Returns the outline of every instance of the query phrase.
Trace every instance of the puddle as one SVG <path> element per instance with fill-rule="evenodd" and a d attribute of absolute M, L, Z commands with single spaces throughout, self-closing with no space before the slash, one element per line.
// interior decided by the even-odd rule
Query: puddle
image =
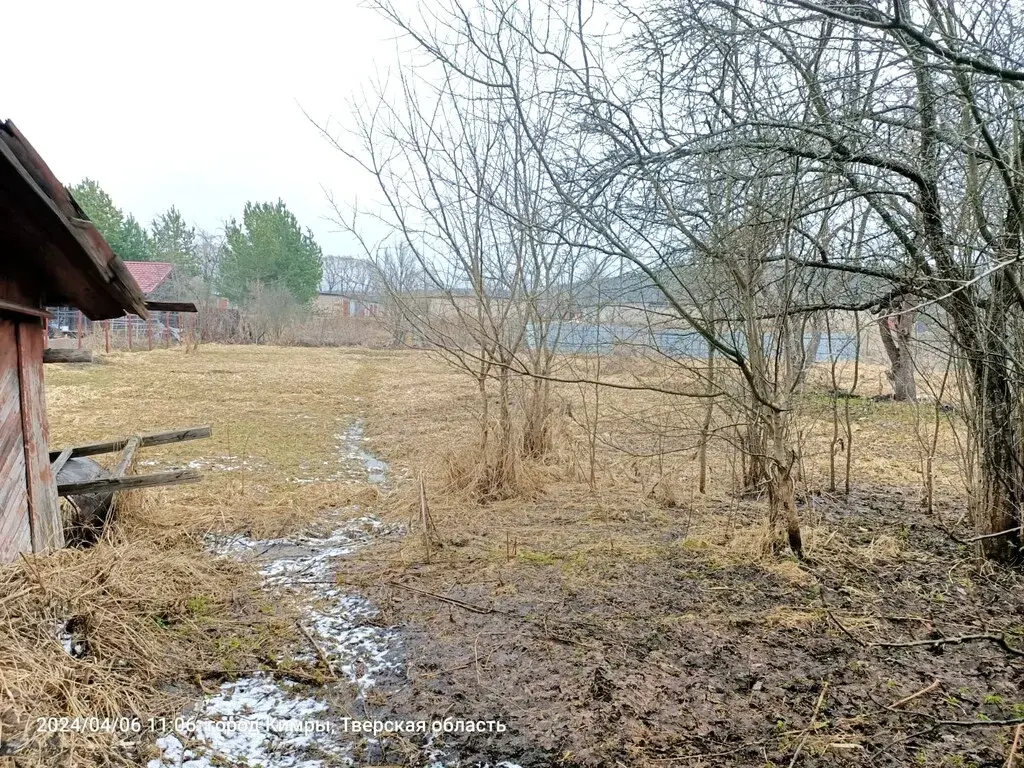
<path fill-rule="evenodd" d="M 342 432 L 334 434 L 337 458 L 332 460 L 324 460 L 322 474 L 313 474 L 290 478 L 290 482 L 298 484 L 309 484 L 325 482 L 367 482 L 378 485 L 387 482 L 388 468 L 386 463 L 363 448 L 364 429 L 362 420 L 356 420 Z M 308 472 L 311 468 L 308 463 L 304 463 L 301 468 Z"/>
<path fill-rule="evenodd" d="M 341 439 L 346 450 L 344 454 L 345 458 L 358 460 L 363 464 L 370 483 L 379 484 L 385 482 L 388 465 L 363 449 L 364 433 L 362 420 L 357 420 L 342 434 L 335 437 Z"/>

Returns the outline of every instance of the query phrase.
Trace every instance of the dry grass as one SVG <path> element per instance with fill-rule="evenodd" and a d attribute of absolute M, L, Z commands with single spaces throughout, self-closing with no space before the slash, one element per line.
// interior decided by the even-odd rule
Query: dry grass
<path fill-rule="evenodd" d="M 355 478 L 338 477 L 337 437 L 359 412 L 375 380 L 374 354 L 368 351 L 207 345 L 190 354 L 179 348 L 137 354 L 113 353 L 93 366 L 48 366 L 47 391 L 51 446 L 55 446 L 201 424 L 213 424 L 214 435 L 209 439 L 141 450 L 138 459 L 141 470 L 192 463 L 205 472 L 203 482 L 152 494 L 166 514 L 154 523 L 174 531 L 239 530 L 258 535 L 277 535 L 313 520 L 320 510 L 349 503 L 353 494 L 365 494 L 365 490 L 337 481 Z"/>
<path fill-rule="evenodd" d="M 283 534 L 306 525 L 325 509 L 351 503 L 372 504 L 378 492 L 346 475 L 338 459 L 338 435 L 360 411 L 376 377 L 366 352 L 206 346 L 193 353 L 180 348 L 141 354 L 114 353 L 97 365 L 46 367 L 51 447 L 204 423 L 213 424 L 214 438 L 139 451 L 136 471 L 197 461 L 204 475 L 200 483 L 131 494 L 119 506 L 116 525 L 95 548 L 28 558 L 0 569 L 0 744 L 22 743 L 17 766 L 137 765 L 146 761 L 123 732 L 45 734 L 35 726 L 39 717 L 138 717 L 145 724 L 150 717 L 174 717 L 193 696 L 197 686 L 214 685 L 225 677 L 262 669 L 304 680 L 319 674 L 284 662 L 295 630 L 286 606 L 270 603 L 253 570 L 208 556 L 201 535 L 211 531 L 243 531 L 258 536 Z M 66 629 L 81 646 L 79 656 L 68 655 L 59 638 Z"/>
<path fill-rule="evenodd" d="M 464 494 L 450 494 L 453 465 L 465 476 L 474 471 L 477 397 L 474 382 L 425 353 L 405 352 L 378 360 L 380 390 L 371 403 L 367 430 L 379 452 L 428 483 L 434 517 L 445 535 L 468 543 L 454 551 L 449 568 L 487 553 L 502 559 L 509 537 L 551 554 L 581 549 L 593 538 L 611 534 L 640 548 L 657 549 L 663 524 L 684 525 L 689 546 L 709 549 L 724 562 L 777 562 L 767 551 L 763 519 L 766 499 L 733 497 L 738 471 L 735 449 L 724 439 L 712 440 L 708 449 L 709 481 L 704 495 L 698 493 L 695 436 L 690 426 L 703 416 L 702 402 L 660 394 L 602 390 L 596 461 L 598 483 L 593 492 L 586 483 L 587 429 L 582 413 L 593 414 L 592 391 L 572 385 L 557 386 L 553 394 L 564 416 L 556 432 L 555 457 L 544 463 L 526 463 L 516 470 L 531 482 L 518 498 L 480 505 Z M 935 413 L 934 406 L 878 403 L 865 399 L 849 401 L 853 439 L 842 443 L 852 451 L 851 474 L 856 484 L 921 488 L 923 452 L 930 449 Z M 842 494 L 829 491 L 833 425 L 832 399 L 816 388 L 826 371 L 819 371 L 795 418 L 803 451 L 800 492 L 807 501 L 802 516 L 805 551 L 812 557 L 858 554 L 872 561 L 892 555 L 891 541 L 853 550 L 819 521 L 821 509 L 839 504 Z M 948 417 L 941 413 L 934 465 L 936 494 L 959 499 L 963 491 L 956 443 Z M 624 382 L 665 375 L 642 361 L 613 358 L 603 364 L 603 373 Z M 400 489 L 394 510 L 408 520 L 419 501 L 413 489 Z M 417 561 L 418 538 L 410 536 L 401 560 Z M 836 456 L 836 485 L 842 491 L 845 453 Z M 845 436 L 845 404 L 839 400 L 840 435 Z M 861 380 L 881 371 L 880 367 L 862 366 Z M 652 425 L 663 425 L 659 436 Z"/>
<path fill-rule="evenodd" d="M 29 741 L 26 765 L 94 765 L 106 760 L 132 766 L 140 761 L 111 735 L 60 737 L 51 743 L 25 730 L 35 716 L 173 714 L 201 681 L 268 664 L 267 656 L 290 640 L 288 614 L 262 600 L 253 573 L 205 556 L 200 537 L 208 531 L 244 531 L 256 536 L 280 535 L 309 524 L 326 508 L 376 501 L 377 491 L 350 480 L 337 461 L 338 436 L 356 415 L 365 415 L 369 448 L 390 461 L 397 486 L 382 508 L 417 531 L 419 502 L 416 478 L 425 478 L 432 516 L 443 544 L 426 566 L 423 537 L 414 535 L 373 556 L 375 571 L 413 569 L 424 586 L 446 591 L 452 583 L 493 585 L 494 594 L 541 589 L 555 578 L 565 588 L 598 591 L 609 568 L 658 566 L 682 551 L 698 549 L 715 568 L 750 563 L 798 588 L 815 578 L 793 562 L 764 554 L 763 498 L 735 499 L 736 454 L 722 438 L 710 443 L 707 494 L 697 494 L 694 432 L 703 404 L 668 395 L 602 391 L 593 489 L 587 484 L 593 391 L 567 384 L 554 389 L 557 418 L 552 457 L 516 465 L 518 494 L 482 505 L 463 490 L 475 482 L 475 384 L 425 352 L 209 346 L 190 353 L 180 348 L 143 353 L 114 353 L 93 366 L 47 366 L 47 393 L 52 447 L 193 424 L 214 424 L 213 439 L 140 451 L 138 470 L 198 462 L 204 482 L 146 493 L 121 513 L 118 529 L 94 550 L 29 559 L 0 570 L 0 741 L 13 731 Z M 935 409 L 851 400 L 853 476 L 860 485 L 920 487 L 920 447 Z M 880 535 L 868 546 L 852 546 L 822 523 L 815 504 L 831 504 L 827 491 L 832 443 L 832 401 L 824 394 L 810 394 L 797 416 L 804 454 L 802 484 L 805 549 L 813 559 L 850 558 L 879 563 L 900 555 L 899 540 Z M 939 492 L 952 499 L 959 493 L 956 447 L 949 425 L 941 423 L 935 466 Z M 55 638 L 71 619 L 88 640 L 89 655 L 71 658 Z M 661 375 L 633 359 L 611 359 L 604 373 L 632 382 L 639 375 Z M 817 620 L 816 614 L 782 609 L 762 619 L 772 625 L 802 627 Z"/>

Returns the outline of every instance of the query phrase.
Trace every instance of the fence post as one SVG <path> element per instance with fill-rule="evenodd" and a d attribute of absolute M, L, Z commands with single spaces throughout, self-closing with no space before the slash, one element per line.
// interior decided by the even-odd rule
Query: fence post
<path fill-rule="evenodd" d="M 75 309 L 76 317 L 76 327 L 77 349 L 82 349 L 83 322 L 81 310 Z"/>
<path fill-rule="evenodd" d="M 126 315 L 126 335 L 127 347 L 130 352 L 132 349 L 132 335 L 133 315 Z"/>
<path fill-rule="evenodd" d="M 164 316 L 164 344 L 165 348 L 169 348 L 170 344 L 170 313 L 165 311 Z"/>
<path fill-rule="evenodd" d="M 105 348 L 105 353 L 110 353 L 110 322 L 112 322 L 108 319 L 104 321 Z"/>
<path fill-rule="evenodd" d="M 153 347 L 153 338 L 152 315 L 147 313 L 147 325 L 148 347 L 149 351 L 152 351 Z"/>

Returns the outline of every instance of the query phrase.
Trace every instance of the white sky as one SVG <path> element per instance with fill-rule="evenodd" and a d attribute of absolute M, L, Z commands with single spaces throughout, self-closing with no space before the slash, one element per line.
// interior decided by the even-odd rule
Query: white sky
<path fill-rule="evenodd" d="M 283 199 L 302 224 L 312 229 L 326 254 L 358 253 L 354 243 L 329 222 L 324 187 L 341 203 L 376 199 L 371 182 L 327 144 L 303 114 L 300 105 L 316 120 L 347 120 L 349 97 L 395 60 L 393 31 L 356 0 L 178 0 L 171 2 L 104 0 L 30 0 L 5 4 L 0 34 L 5 76 L 0 83 L 0 119 L 12 119 L 66 185 L 88 176 L 97 180 L 121 208 L 145 224 L 173 203 L 194 224 L 215 231 L 231 216 L 240 218 L 244 202 Z"/>

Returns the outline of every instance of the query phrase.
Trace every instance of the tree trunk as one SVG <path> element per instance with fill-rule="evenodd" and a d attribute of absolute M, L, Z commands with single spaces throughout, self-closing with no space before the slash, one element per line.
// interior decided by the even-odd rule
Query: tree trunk
<path fill-rule="evenodd" d="M 759 404 L 753 404 L 750 413 L 750 420 L 746 426 L 745 432 L 742 437 L 742 448 L 744 464 L 743 481 L 743 492 L 747 493 L 759 491 L 769 479 L 769 472 L 771 448 L 770 436 L 766 421 L 771 415 L 764 413 L 767 409 Z"/>
<path fill-rule="evenodd" d="M 549 408 L 549 382 L 539 378 L 533 378 L 530 384 L 530 388 L 526 400 L 523 441 L 524 449 L 524 455 L 534 458 L 542 458 L 551 451 L 550 417 Z"/>
<path fill-rule="evenodd" d="M 801 530 L 795 500 L 795 485 L 792 473 L 796 457 L 796 452 L 790 452 L 790 456 L 774 460 L 771 481 L 768 486 L 769 504 L 769 523 L 772 545 L 778 550 L 784 537 L 794 555 L 798 558 L 803 559 Z"/>
<path fill-rule="evenodd" d="M 911 348 L 915 313 L 912 309 L 909 297 L 899 299 L 892 303 L 885 316 L 879 318 L 878 323 L 882 342 L 890 362 L 890 368 L 887 375 L 893 389 L 893 398 L 897 401 L 916 401 L 916 384 L 914 363 Z"/>
<path fill-rule="evenodd" d="M 1020 444 L 1019 414 L 1015 413 L 1013 391 L 1002 352 L 996 348 L 1001 340 L 989 336 L 985 340 L 986 354 L 977 356 L 972 362 L 979 447 L 980 481 L 974 501 L 974 522 L 979 533 L 988 536 L 978 542 L 984 557 L 1006 564 L 1017 565 L 1024 563 L 1021 532 L 1021 507 L 1024 502 L 1024 472 L 1019 454 Z"/>

